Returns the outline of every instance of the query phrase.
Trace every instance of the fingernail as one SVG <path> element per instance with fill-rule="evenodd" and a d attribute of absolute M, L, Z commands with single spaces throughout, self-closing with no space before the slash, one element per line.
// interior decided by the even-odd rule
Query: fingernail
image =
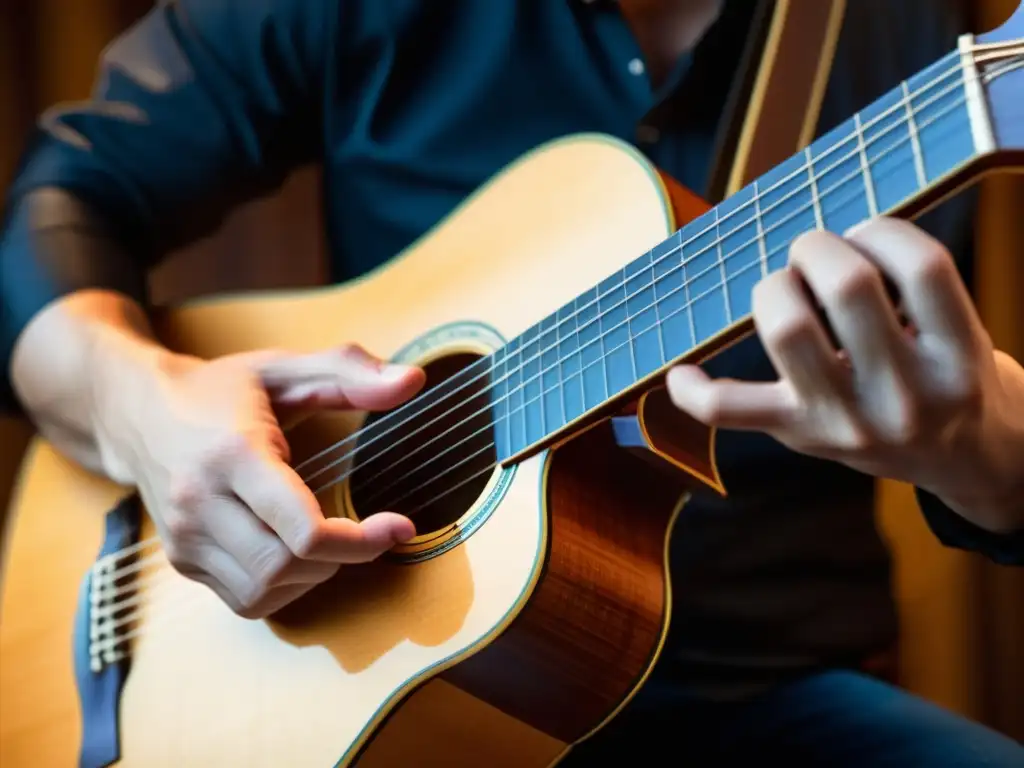
<path fill-rule="evenodd" d="M 394 382 L 399 380 L 406 376 L 410 369 L 407 365 L 389 364 L 380 369 L 380 377 L 387 382 Z"/>

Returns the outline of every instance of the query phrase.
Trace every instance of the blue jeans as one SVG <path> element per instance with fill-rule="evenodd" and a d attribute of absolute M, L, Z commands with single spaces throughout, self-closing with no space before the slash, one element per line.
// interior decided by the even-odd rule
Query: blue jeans
<path fill-rule="evenodd" d="M 588 768 L 599 765 L 714 767 L 743 765 L 827 766 L 831 768 L 874 768 L 881 765 L 902 768 L 960 767 L 968 768 L 1024 768 L 1024 745 L 871 677 L 849 671 L 830 671 L 791 682 L 744 704 L 719 704 L 682 699 L 674 694 L 656 690 L 644 693 L 607 728 L 577 747 L 559 764 L 559 768 Z"/>

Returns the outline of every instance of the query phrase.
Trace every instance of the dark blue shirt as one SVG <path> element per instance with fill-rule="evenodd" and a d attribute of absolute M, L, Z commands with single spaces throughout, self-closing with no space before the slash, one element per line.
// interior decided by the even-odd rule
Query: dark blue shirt
<path fill-rule="evenodd" d="M 635 144 L 659 166 L 698 192 L 705 189 L 726 95 L 742 53 L 754 2 L 733 1 L 694 54 L 681 60 L 664 85 L 653 89 L 633 34 L 615 4 L 574 0 L 178 0 L 162 3 L 106 50 L 93 100 L 53 110 L 44 117 L 11 192 L 12 207 L 30 191 L 46 185 L 64 186 L 92 206 L 135 265 L 51 252 L 41 257 L 22 214 L 12 216 L 2 248 L 3 318 L 0 357 L 6 371 L 14 338 L 46 302 L 88 284 L 113 286 L 144 299 L 143 272 L 167 251 L 213 230 L 233 205 L 273 191 L 297 165 L 318 161 L 324 166 L 327 239 L 334 279 L 352 278 L 380 264 L 425 233 L 487 179 L 540 143 L 575 132 L 603 132 Z M 724 433 L 719 442 L 720 465 L 732 499 L 698 498 L 677 526 L 673 547 L 673 629 L 661 676 L 713 696 L 742 695 L 791 674 L 822 665 L 853 663 L 895 641 L 896 624 L 889 583 L 889 559 L 873 523 L 873 480 L 840 467 L 793 454 L 765 436 Z M 955 47 L 957 35 L 968 28 L 961 2 L 857 0 L 850 7 L 821 121 L 825 130 Z M 970 274 L 973 202 L 967 194 L 928 217 L 925 224 L 944 239 Z M 713 373 L 768 381 L 776 376 L 757 339 L 749 339 L 707 364 Z M 939 505 L 933 513 L 949 531 L 949 512 Z"/>

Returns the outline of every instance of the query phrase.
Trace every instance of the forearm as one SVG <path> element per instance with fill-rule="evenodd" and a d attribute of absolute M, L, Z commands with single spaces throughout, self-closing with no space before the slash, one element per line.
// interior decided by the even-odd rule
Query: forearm
<path fill-rule="evenodd" d="M 145 270 L 103 226 L 99 217 L 67 192 L 48 190 L 31 194 L 21 202 L 8 223 L 0 249 L 0 263 L 3 269 L 2 298 L 4 309 L 4 357 L 15 399 L 45 437 L 72 459 L 94 471 L 125 481 L 113 448 L 104 442 L 100 418 L 112 410 L 111 393 L 117 391 L 117 408 L 127 414 L 133 407 L 134 393 L 144 391 L 148 372 L 165 362 L 169 355 L 155 340 L 143 307 Z"/>
<path fill-rule="evenodd" d="M 12 356 L 11 375 L 13 388 L 27 414 L 39 430 L 56 448 L 87 468 L 122 482 L 130 482 L 114 439 L 118 435 L 110 427 L 128 428 L 133 421 L 131 414 L 142 411 L 140 399 L 155 378 L 155 373 L 164 368 L 173 357 L 154 340 L 144 313 L 136 302 L 120 294 L 102 290 L 85 290 L 60 299 L 39 313 L 20 336 Z"/>

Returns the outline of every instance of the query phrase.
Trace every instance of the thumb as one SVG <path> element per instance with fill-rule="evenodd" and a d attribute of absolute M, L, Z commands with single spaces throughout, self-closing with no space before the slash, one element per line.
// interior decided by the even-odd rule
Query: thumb
<path fill-rule="evenodd" d="M 342 347 L 307 355 L 287 355 L 264 360 L 258 365 L 258 373 L 274 405 L 305 408 L 311 407 L 371 410 L 383 410 L 399 405 L 417 393 L 426 381 L 423 369 L 412 366 L 386 363 L 357 345 L 346 345 Z"/>

